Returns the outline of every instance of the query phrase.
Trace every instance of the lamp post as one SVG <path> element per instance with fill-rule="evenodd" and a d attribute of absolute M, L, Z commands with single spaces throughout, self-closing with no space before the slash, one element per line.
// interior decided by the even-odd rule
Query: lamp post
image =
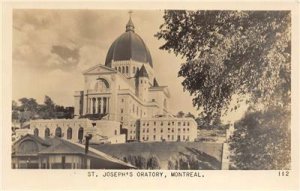
<path fill-rule="evenodd" d="M 87 161 L 88 163 L 87 157 L 89 146 L 89 142 L 92 137 L 92 134 L 87 134 L 89 135 L 85 135 L 85 140 L 86 138 L 85 145 L 85 149 L 84 162 L 84 166 L 86 170 L 88 166 Z"/>

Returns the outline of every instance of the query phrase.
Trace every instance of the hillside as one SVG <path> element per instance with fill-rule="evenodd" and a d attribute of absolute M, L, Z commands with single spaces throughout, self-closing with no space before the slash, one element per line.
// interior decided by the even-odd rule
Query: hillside
<path fill-rule="evenodd" d="M 138 163 L 136 162 L 137 158 L 141 159 L 146 163 L 148 158 L 148 164 L 150 158 L 157 158 L 160 167 L 158 168 L 165 169 L 221 169 L 222 148 L 222 144 L 220 143 L 187 142 L 154 142 L 152 143 L 135 143 L 117 144 L 113 144 L 91 145 L 91 147 L 120 159 L 127 161 L 135 165 L 139 166 L 141 162 Z M 146 164 L 143 167 L 143 165 L 139 168 L 147 168 Z M 131 161 L 134 159 L 135 161 Z"/>

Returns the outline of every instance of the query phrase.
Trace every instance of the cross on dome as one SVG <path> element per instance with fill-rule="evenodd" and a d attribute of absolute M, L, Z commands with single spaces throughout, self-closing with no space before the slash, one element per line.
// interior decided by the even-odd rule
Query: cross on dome
<path fill-rule="evenodd" d="M 134 28 L 135 28 L 131 18 L 131 16 L 133 12 L 133 11 L 130 10 L 128 13 L 129 13 L 129 20 L 126 26 L 126 32 L 130 31 L 134 32 Z"/>

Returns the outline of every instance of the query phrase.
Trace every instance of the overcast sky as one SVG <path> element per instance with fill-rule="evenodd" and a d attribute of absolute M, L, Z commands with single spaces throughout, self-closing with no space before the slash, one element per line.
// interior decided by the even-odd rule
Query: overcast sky
<path fill-rule="evenodd" d="M 125 27 L 129 17 L 128 11 L 78 10 L 14 10 L 13 17 L 13 99 L 17 100 L 22 97 L 31 97 L 42 103 L 45 95 L 49 95 L 56 104 L 67 106 L 73 106 L 74 102 L 73 95 L 75 91 L 83 89 L 84 84 L 82 71 L 98 64 L 104 64 L 107 52 L 112 42 L 125 31 Z M 132 18 L 135 28 L 135 32 L 140 35 L 148 47 L 152 56 L 154 66 L 154 70 L 160 85 L 168 85 L 171 95 L 171 110 L 174 114 L 179 111 L 190 112 L 196 115 L 199 113 L 192 105 L 192 97 L 190 97 L 188 92 L 183 92 L 183 88 L 181 84 L 182 78 L 177 77 L 180 65 L 184 61 L 172 54 L 158 48 L 163 44 L 163 40 L 158 40 L 154 36 L 163 22 L 163 11 L 134 11 Z M 233 120 L 240 116 L 232 115 L 229 120 Z"/>

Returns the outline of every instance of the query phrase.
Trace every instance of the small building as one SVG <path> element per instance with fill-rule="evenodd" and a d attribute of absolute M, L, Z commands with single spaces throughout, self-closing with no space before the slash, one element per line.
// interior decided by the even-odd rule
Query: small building
<path fill-rule="evenodd" d="M 33 135 L 27 134 L 13 144 L 12 149 L 12 168 L 15 169 L 131 169 L 136 168 L 130 164 L 124 162 L 115 158 L 104 153 L 91 148 L 86 152 L 84 145 L 74 143 L 70 141 L 62 139 L 56 137 L 52 138 L 49 137 L 45 138 L 38 137 Z"/>

